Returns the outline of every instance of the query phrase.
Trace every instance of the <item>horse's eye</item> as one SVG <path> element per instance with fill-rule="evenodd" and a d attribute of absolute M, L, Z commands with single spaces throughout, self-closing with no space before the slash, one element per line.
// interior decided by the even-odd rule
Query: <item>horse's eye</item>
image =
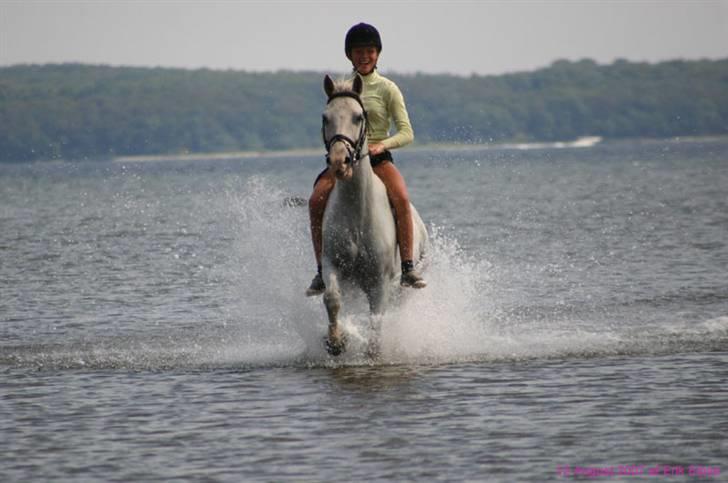
<path fill-rule="evenodd" d="M 363 115 L 361 114 L 354 114 L 353 117 L 353 121 L 355 124 L 359 124 L 360 123 L 363 121 Z"/>
<path fill-rule="evenodd" d="M 327 125 L 328 124 L 328 120 L 326 116 L 324 114 L 322 117 L 322 123 L 323 125 Z"/>

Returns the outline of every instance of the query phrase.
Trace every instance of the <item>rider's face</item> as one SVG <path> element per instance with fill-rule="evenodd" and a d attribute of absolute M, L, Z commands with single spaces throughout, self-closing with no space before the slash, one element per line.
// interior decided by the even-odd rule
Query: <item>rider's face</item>
<path fill-rule="evenodd" d="M 355 69 L 362 75 L 368 75 L 373 71 L 377 63 L 379 53 L 375 47 L 354 47 L 351 51 L 351 59 Z"/>

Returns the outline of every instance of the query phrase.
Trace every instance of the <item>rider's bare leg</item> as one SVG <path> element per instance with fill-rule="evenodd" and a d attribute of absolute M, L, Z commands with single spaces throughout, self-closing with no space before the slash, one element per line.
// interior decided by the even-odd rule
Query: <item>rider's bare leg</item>
<path fill-rule="evenodd" d="M 418 288 L 426 287 L 426 283 L 421 276 L 414 268 L 413 252 L 414 226 L 410 201 L 404 178 L 392 162 L 384 161 L 373 167 L 374 171 L 383 182 L 387 190 L 390 202 L 394 208 L 395 214 L 400 257 L 402 261 L 402 272 L 401 285 Z"/>
<path fill-rule="evenodd" d="M 322 237 L 322 227 L 324 214 L 326 205 L 331 192 L 335 184 L 335 177 L 330 171 L 326 171 L 317 181 L 314 187 L 314 190 L 309 200 L 309 209 L 310 225 L 313 245 L 317 266 L 317 274 L 312 281 L 310 286 L 306 293 L 309 296 L 319 295 L 323 293 L 325 286 L 321 275 Z"/>

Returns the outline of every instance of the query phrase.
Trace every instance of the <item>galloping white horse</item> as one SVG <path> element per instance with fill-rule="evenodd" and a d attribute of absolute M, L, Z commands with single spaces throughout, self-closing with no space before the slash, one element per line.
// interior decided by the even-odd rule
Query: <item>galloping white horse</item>
<path fill-rule="evenodd" d="M 362 81 L 357 75 L 353 81 L 336 83 L 327 75 L 323 83 L 328 100 L 323 116 L 322 136 L 327 150 L 327 168 L 336 175 L 336 183 L 327 203 L 323 223 L 322 275 L 325 282 L 324 303 L 328 314 L 329 324 L 326 345 L 329 354 L 338 355 L 345 350 L 346 341 L 338 322 L 338 316 L 341 306 L 343 288 L 358 287 L 366 294 L 372 314 L 381 314 L 385 311 L 394 291 L 398 289 L 400 259 L 397 244 L 395 220 L 383 182 L 375 174 L 370 163 L 366 134 L 367 115 L 361 101 Z M 428 243 L 427 231 L 417 211 L 412 207 L 414 230 L 414 261 L 420 261 Z"/>

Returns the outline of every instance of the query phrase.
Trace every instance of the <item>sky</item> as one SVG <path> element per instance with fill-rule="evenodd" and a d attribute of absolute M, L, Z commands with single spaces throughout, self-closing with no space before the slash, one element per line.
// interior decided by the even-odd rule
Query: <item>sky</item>
<path fill-rule="evenodd" d="M 589 58 L 603 64 L 619 59 L 654 62 L 673 59 L 728 58 L 728 0 L 463 0 L 413 1 L 347 0 L 289 1 L 207 0 L 0 0 L 0 65 L 73 62 L 96 64 L 270 71 L 285 70 L 342 73 L 350 68 L 342 48 L 345 34 L 350 26 L 361 21 L 375 25 L 381 32 L 384 47 L 379 64 L 381 72 L 470 74 L 491 75 L 538 69 L 560 59 L 576 60 Z"/>

